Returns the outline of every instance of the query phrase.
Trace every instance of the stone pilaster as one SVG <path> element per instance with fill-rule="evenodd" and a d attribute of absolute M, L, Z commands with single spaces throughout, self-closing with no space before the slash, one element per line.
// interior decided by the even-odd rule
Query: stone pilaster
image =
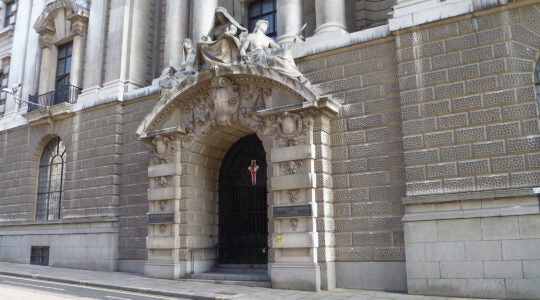
<path fill-rule="evenodd" d="M 68 20 L 71 21 L 72 29 L 71 34 L 73 37 L 73 49 L 71 65 L 70 78 L 70 84 L 74 86 L 82 88 L 83 63 L 84 57 L 84 41 L 87 27 L 87 23 L 88 19 L 74 15 Z"/>
<path fill-rule="evenodd" d="M 282 44 L 285 43 L 292 43 L 296 35 L 300 30 L 302 26 L 302 0 L 277 0 L 277 25 L 278 43 Z"/>
<path fill-rule="evenodd" d="M 148 257 L 145 267 L 145 275 L 151 277 L 173 279 L 178 279 L 182 273 L 180 261 L 180 212 L 179 205 L 181 193 L 180 184 L 181 165 L 180 160 L 182 142 L 180 136 L 157 136 L 152 138 L 153 149 L 152 164 L 148 170 L 149 183 L 148 198 L 149 204 L 148 223 L 149 228 L 146 243 L 148 251 Z"/>
<path fill-rule="evenodd" d="M 178 69 L 183 60 L 182 53 L 182 44 L 184 39 L 188 37 L 189 32 L 189 0 L 167 0 L 166 26 L 165 43 L 164 66 L 168 66 L 170 64 Z"/>
<path fill-rule="evenodd" d="M 192 16 L 192 35 L 191 33 L 193 44 L 198 43 L 201 37 L 207 35 L 212 25 L 215 10 L 218 6 L 218 0 L 191 0 Z"/>
<path fill-rule="evenodd" d="M 317 249 L 319 245 L 316 222 L 317 214 L 317 204 L 315 200 L 316 176 L 314 163 L 315 157 L 315 148 L 310 137 L 312 133 L 311 122 L 297 114 L 284 114 L 278 120 L 279 131 L 287 135 L 301 131 L 306 136 L 300 144 L 296 145 L 294 140 L 289 140 L 289 146 L 272 148 L 271 159 L 273 173 L 269 190 L 273 192 L 274 198 L 272 210 L 274 223 L 274 232 L 272 236 L 271 246 L 274 250 L 275 256 L 275 261 L 270 270 L 272 286 L 277 288 L 319 291 L 321 287 L 321 278 L 317 255 Z"/>
<path fill-rule="evenodd" d="M 50 31 L 40 32 L 39 45 L 42 50 L 40 76 L 38 94 L 42 94 L 51 91 L 53 88 L 54 79 L 56 70 L 56 58 L 57 52 L 53 39 L 54 32 Z"/>
<path fill-rule="evenodd" d="M 347 33 L 345 13 L 345 1 L 343 0 L 330 1 L 322 0 L 315 0 L 316 10 L 316 25 L 317 27 L 315 32 L 317 36 L 317 34 L 321 34 L 329 32 L 336 33 Z"/>

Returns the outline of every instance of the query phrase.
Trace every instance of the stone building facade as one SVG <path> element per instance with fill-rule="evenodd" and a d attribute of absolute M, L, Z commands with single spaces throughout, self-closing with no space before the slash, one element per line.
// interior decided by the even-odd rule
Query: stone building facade
<path fill-rule="evenodd" d="M 94 270 L 139 272 L 152 277 L 186 279 L 210 272 L 217 266 L 233 262 L 261 267 L 271 287 L 310 290 L 345 288 L 399 291 L 413 294 L 525 299 L 540 295 L 540 219 L 539 212 L 540 160 L 539 98 L 540 92 L 540 2 L 535 0 L 383 0 L 379 1 L 267 0 L 191 0 L 0 1 L 3 28 L 0 32 L 0 114 L 0 260 Z M 267 35 L 274 38 L 283 53 L 292 56 L 301 76 L 234 56 L 231 61 L 209 64 L 206 60 L 213 44 L 236 35 L 241 49 L 260 18 L 269 20 Z M 204 38 L 226 22 L 235 28 L 228 38 Z M 263 200 L 258 208 L 249 208 L 255 198 Z M 183 42 L 190 37 L 193 53 Z M 268 56 L 283 65 L 282 57 Z M 258 215 L 248 220 L 241 215 Z"/>

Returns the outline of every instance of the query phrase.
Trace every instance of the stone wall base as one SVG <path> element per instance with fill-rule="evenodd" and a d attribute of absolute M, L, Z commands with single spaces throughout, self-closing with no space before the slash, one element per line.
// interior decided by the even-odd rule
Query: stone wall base
<path fill-rule="evenodd" d="M 142 274 L 144 273 L 144 269 L 146 262 L 146 260 L 118 260 L 118 271 L 122 272 L 137 273 Z"/>
<path fill-rule="evenodd" d="M 177 263 L 159 262 L 146 262 L 144 269 L 144 275 L 148 277 L 156 278 L 169 279 L 179 279 L 180 275 L 181 265 Z"/>
<path fill-rule="evenodd" d="M 321 283 L 320 268 L 318 264 L 302 263 L 275 263 L 270 266 L 270 273 L 272 285 L 272 288 L 287 289 L 310 291 L 320 291 L 321 287 Z"/>
<path fill-rule="evenodd" d="M 338 288 L 360 289 L 386 291 L 397 292 L 407 292 L 407 277 L 405 267 L 405 262 L 335 262 L 336 276 L 336 283 Z"/>

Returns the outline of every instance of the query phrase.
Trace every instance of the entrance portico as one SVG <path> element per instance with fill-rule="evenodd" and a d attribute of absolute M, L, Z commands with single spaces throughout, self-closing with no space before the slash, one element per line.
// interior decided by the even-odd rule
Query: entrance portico
<path fill-rule="evenodd" d="M 147 238 L 148 258 L 145 268 L 146 276 L 166 278 L 182 278 L 191 273 L 201 273 L 211 270 L 217 262 L 216 248 L 220 242 L 219 187 L 219 172 L 223 159 L 233 144 L 254 133 L 263 144 L 267 166 L 268 266 L 273 287 L 309 290 L 320 290 L 323 277 L 323 288 L 332 287 L 332 245 L 331 228 L 327 225 L 326 216 L 331 209 L 331 202 L 325 181 L 324 160 L 328 153 L 326 136 L 329 129 L 329 116 L 337 111 L 337 104 L 330 99 L 317 97 L 311 90 L 299 81 L 262 67 L 236 65 L 220 67 L 202 72 L 181 81 L 171 78 L 163 85 L 162 94 L 152 113 L 145 118 L 138 131 L 141 138 L 153 146 L 148 174 L 149 178 L 149 234 Z M 324 264 L 322 277 L 319 263 Z M 248 164 L 244 171 L 249 175 Z"/>

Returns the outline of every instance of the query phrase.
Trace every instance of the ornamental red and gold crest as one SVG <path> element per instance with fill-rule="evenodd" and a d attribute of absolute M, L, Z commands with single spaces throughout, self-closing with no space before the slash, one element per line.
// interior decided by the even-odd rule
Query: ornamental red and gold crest
<path fill-rule="evenodd" d="M 257 172 L 259 168 L 260 167 L 256 164 L 256 160 L 251 160 L 251 163 L 248 169 L 251 175 L 251 181 L 252 185 L 256 185 L 257 176 Z"/>

